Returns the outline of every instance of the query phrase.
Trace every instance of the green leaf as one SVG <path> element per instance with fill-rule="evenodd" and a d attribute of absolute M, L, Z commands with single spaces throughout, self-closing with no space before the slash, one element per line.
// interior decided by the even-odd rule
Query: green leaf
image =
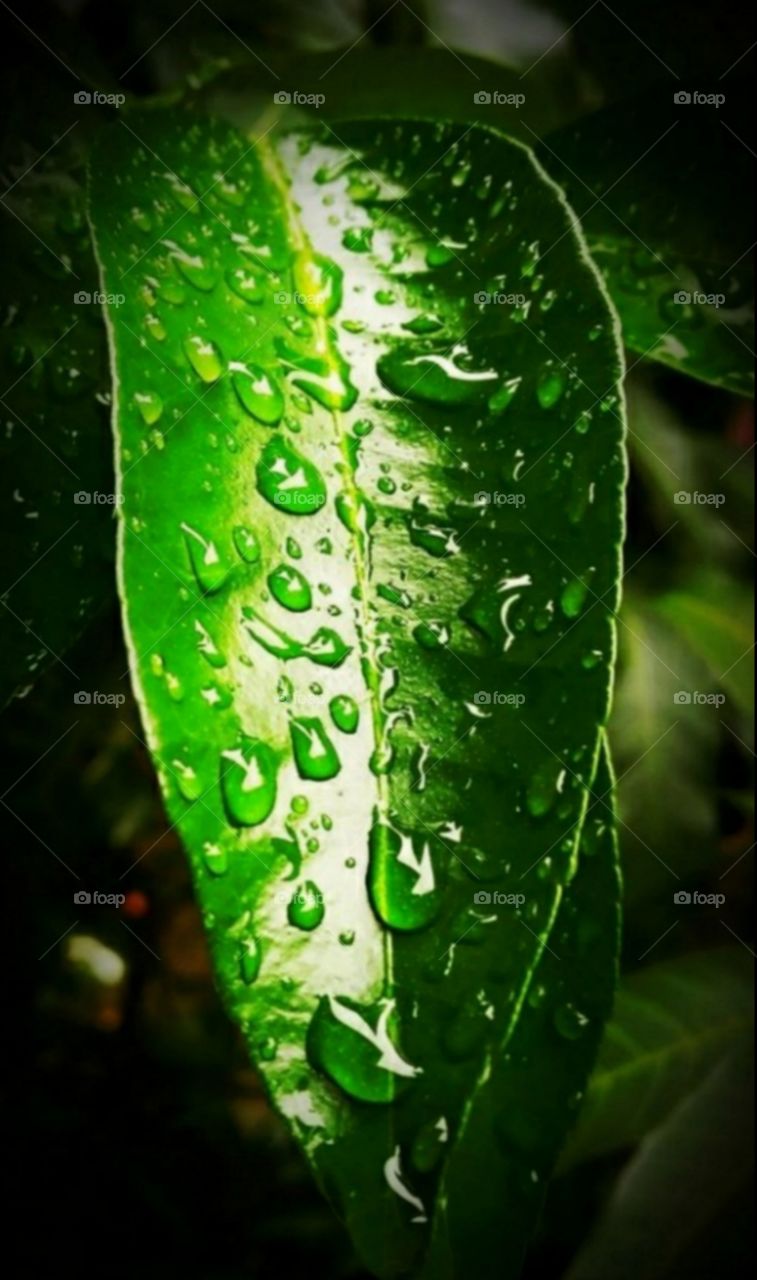
<path fill-rule="evenodd" d="M 505 1054 L 492 1057 L 490 1074 L 477 1091 L 466 1120 L 465 1141 L 457 1144 L 445 1173 L 443 1190 L 448 1202 L 447 1212 L 439 1214 L 429 1262 L 423 1275 L 430 1280 L 457 1275 L 452 1260 L 476 1249 L 477 1271 L 486 1276 L 518 1275 L 529 1232 L 543 1204 L 546 1182 L 564 1138 L 566 1126 L 575 1119 L 612 1002 L 616 978 L 620 920 L 620 891 L 613 824 L 604 799 L 612 788 L 612 776 L 605 751 L 593 789 L 595 799 L 584 826 L 578 875 L 567 888 L 551 938 L 543 953 Z M 502 1240 L 508 1241 L 509 1255 L 503 1261 Z"/>
<path fill-rule="evenodd" d="M 633 350 L 698 379 L 748 396 L 753 391 L 753 299 L 749 189 L 749 148 L 743 139 L 743 89 L 737 84 L 717 85 L 712 88 L 725 99 L 721 106 L 676 102 L 675 94 L 689 91 L 671 82 L 670 88 L 601 111 L 547 137 L 537 151 L 544 166 L 564 187 L 583 224 L 591 252 L 604 275 L 622 321 L 624 341 Z"/>
<path fill-rule="evenodd" d="M 4 427 L 0 449 L 0 533 L 4 550 L 5 578 L 0 599 L 0 645 L 4 657 L 0 704 L 28 689 L 43 669 L 55 660 L 63 664 L 77 684 L 86 684 L 86 678 L 70 668 L 63 655 L 104 600 L 113 597 L 114 487 L 108 424 L 108 371 L 106 338 L 100 307 L 91 300 L 100 287 L 86 220 L 82 135 L 87 132 L 87 113 L 98 112 L 91 106 L 75 106 L 69 80 L 63 89 L 48 68 L 44 77 L 20 56 L 14 66 L 24 91 L 15 95 L 16 113 L 2 112 L 6 127 L 1 156 L 4 195 L 2 204 L 5 238 L 3 277 L 3 324 L 0 328 L 0 360 Z M 91 301 L 77 305 L 79 294 Z"/>
<path fill-rule="evenodd" d="M 701 573 L 680 589 L 664 593 L 654 603 L 655 611 L 665 618 L 685 639 L 692 651 L 704 661 L 714 683 L 725 690 L 729 697 L 733 697 L 740 709 L 748 713 L 754 702 L 754 672 L 752 658 L 754 646 L 753 630 L 754 606 L 751 592 L 727 574 L 712 572 Z"/>
<path fill-rule="evenodd" d="M 613 1150 L 635 1145 L 661 1123 L 686 1094 L 697 1088 L 717 1063 L 750 1038 L 753 1013 L 751 969 L 747 950 L 732 948 L 687 955 L 645 968 L 624 978 L 618 990 L 613 1017 L 607 1027 L 580 1120 L 560 1161 L 562 1169 Z"/>
<path fill-rule="evenodd" d="M 168 805 L 189 853 L 223 989 L 279 1109 L 288 1118 L 367 1264 L 378 1276 L 400 1276 L 451 1241 L 451 1269 L 465 1268 L 459 1173 L 474 1152 L 480 1092 L 491 1069 L 506 1092 L 506 1043 L 518 1032 L 535 1054 L 522 1014 L 534 973 L 580 892 L 578 844 L 607 714 L 613 655 L 623 488 L 621 366 L 615 321 L 568 209 L 525 148 L 485 129 L 375 121 L 254 145 L 227 127 L 177 112 L 136 117 L 106 140 L 92 168 L 92 215 L 105 288 L 130 277 L 126 306 L 111 317 L 121 491 L 120 581 L 133 674 Z M 532 1034 L 549 1063 L 567 1040 L 585 1072 L 614 971 L 609 953 L 589 992 L 582 958 L 572 951 Z M 613 850 L 596 910 L 615 938 Z M 507 1264 L 513 1276 L 532 1222 L 521 1221 Z M 505 291 L 527 295 L 522 306 L 476 298 Z M 488 1163 L 476 1168 L 477 1186 L 490 1178 Z M 539 249 L 556 244 L 541 270 Z"/>
<path fill-rule="evenodd" d="M 751 1244 L 753 1216 L 753 1065 L 751 1047 L 743 1047 L 713 1069 L 694 1093 L 685 1096 L 663 1124 L 642 1145 L 619 1180 L 595 1230 L 567 1273 L 567 1280 L 677 1280 L 682 1276 L 708 1277 L 721 1273 L 724 1246 L 732 1263 L 724 1272 L 736 1275 Z"/>
<path fill-rule="evenodd" d="M 679 636 L 655 611 L 646 597 L 630 589 L 625 592 L 619 637 L 618 679 L 610 727 L 610 740 L 620 779 L 618 790 L 626 902 L 645 899 L 649 904 L 641 919 L 644 930 L 638 953 L 654 943 L 666 926 L 670 898 L 679 878 L 711 866 L 717 827 L 715 761 L 720 725 L 716 707 L 709 705 L 681 704 L 679 694 L 708 688 L 707 672 Z"/>

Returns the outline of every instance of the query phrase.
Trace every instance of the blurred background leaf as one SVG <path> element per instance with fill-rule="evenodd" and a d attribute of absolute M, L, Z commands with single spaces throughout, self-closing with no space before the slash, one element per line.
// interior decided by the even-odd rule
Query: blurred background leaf
<path fill-rule="evenodd" d="M 591 1083 L 577 1126 L 563 1151 L 561 1166 L 563 1171 L 582 1161 L 625 1147 L 632 1148 L 661 1123 L 684 1095 L 692 1091 L 718 1063 L 751 1040 L 753 1020 L 752 976 L 749 955 L 743 948 L 733 947 L 689 954 L 661 964 L 653 964 L 625 978 L 617 994 L 614 1015 L 607 1028 Z"/>

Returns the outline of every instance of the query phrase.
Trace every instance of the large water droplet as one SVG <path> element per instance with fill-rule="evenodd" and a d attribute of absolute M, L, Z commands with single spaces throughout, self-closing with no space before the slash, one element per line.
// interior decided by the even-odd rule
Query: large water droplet
<path fill-rule="evenodd" d="M 361 1005 L 344 997 L 339 998 L 329 995 L 321 999 L 312 1018 L 307 1035 L 307 1052 L 312 1064 L 324 1073 L 346 1093 L 357 1100 L 373 1103 L 388 1103 L 410 1084 L 421 1070 L 402 1057 L 395 1043 L 396 1033 L 395 1002 L 391 1000 L 382 1001 L 375 1007 Z"/>
<path fill-rule="evenodd" d="M 296 766 L 301 777 L 308 780 L 323 781 L 331 779 L 339 773 L 341 765 L 338 755 L 320 719 L 316 717 L 299 717 L 292 720 L 290 728 Z"/>
<path fill-rule="evenodd" d="M 325 484 L 317 468 L 289 445 L 286 441 L 277 437 L 268 442 L 258 462 L 256 470 L 259 491 L 265 499 L 275 507 L 292 515 L 303 516 L 312 515 L 324 505 L 327 494 Z"/>
<path fill-rule="evenodd" d="M 475 403 L 490 395 L 499 376 L 493 369 L 476 370 L 467 368 L 447 354 L 433 353 L 417 355 L 414 348 L 399 347 L 379 358 L 377 370 L 382 382 L 393 394 L 428 403 L 451 406 Z M 459 357 L 462 353 L 458 348 L 453 354 Z"/>
<path fill-rule="evenodd" d="M 261 740 L 245 738 L 240 747 L 222 753 L 220 768 L 221 789 L 228 816 L 233 825 L 240 826 L 259 825 L 269 817 L 275 805 L 277 790 L 277 770 L 276 759 L 271 748 Z"/>
<path fill-rule="evenodd" d="M 274 378 L 258 365 L 233 362 L 229 365 L 234 389 L 244 409 L 253 417 L 267 426 L 277 426 L 283 414 L 285 405 L 283 393 Z"/>
<path fill-rule="evenodd" d="M 420 850 L 417 854 L 411 837 L 384 823 L 375 822 L 370 832 L 368 886 L 372 904 L 379 918 L 390 927 L 404 931 L 412 931 L 425 927 L 434 917 L 440 905 L 428 841 L 422 842 Z"/>
<path fill-rule="evenodd" d="M 304 575 L 291 566 L 281 564 L 268 577 L 267 581 L 273 596 L 280 605 L 294 612 L 302 612 L 310 609 L 312 602 L 312 595 L 310 587 Z"/>

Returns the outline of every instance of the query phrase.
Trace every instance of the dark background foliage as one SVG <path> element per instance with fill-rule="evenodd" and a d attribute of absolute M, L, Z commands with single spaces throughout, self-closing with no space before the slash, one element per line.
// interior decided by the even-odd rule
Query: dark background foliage
<path fill-rule="evenodd" d="M 117 610 L 108 599 L 72 651 L 3 714 L 6 989 L 19 999 L 21 1021 L 8 1025 L 7 1057 L 18 1074 L 5 1106 L 16 1135 L 8 1155 L 16 1244 L 25 1269 L 43 1274 L 61 1266 L 88 1275 L 196 1276 L 230 1280 L 301 1271 L 327 1279 L 361 1276 L 342 1233 L 272 1111 L 216 996 L 183 851 L 168 826 L 132 699 Z M 752 1274 L 744 1078 L 738 1047 L 745 1020 L 740 984 L 748 982 L 752 829 L 750 720 L 751 406 L 728 392 L 642 360 L 629 376 L 631 474 L 618 684 L 611 734 L 618 775 L 626 901 L 623 986 L 619 1003 L 631 1063 L 637 1053 L 638 1095 L 610 1094 L 605 1110 L 570 1142 L 527 1264 L 527 1276 L 654 1280 Z M 24 67 L 35 60 L 59 75 L 55 52 L 105 88 L 137 95 L 166 91 L 216 58 L 238 60 L 251 50 L 340 52 L 360 39 L 361 49 L 453 46 L 465 57 L 488 57 L 504 68 L 526 69 L 542 54 L 552 128 L 664 84 L 670 68 L 689 82 L 711 84 L 738 62 L 739 76 L 749 72 L 752 33 L 738 12 L 713 4 L 556 0 L 536 9 L 525 3 L 416 3 L 346 0 L 180 5 L 171 0 L 3 4 L 7 85 L 15 82 L 16 108 L 33 120 L 36 101 L 24 96 Z M 123 706 L 79 706 L 72 725 L 72 692 L 81 686 L 124 695 Z M 680 507 L 673 498 L 678 487 L 725 494 L 722 507 Z M 73 903 L 79 887 L 127 895 L 122 910 Z M 723 705 L 679 706 L 673 696 L 680 688 L 723 692 Z M 724 893 L 722 907 L 678 907 L 674 892 Z M 683 1042 L 688 1074 L 676 1073 L 674 1050 L 647 1051 L 655 1036 Z M 396 85 L 396 93 L 423 99 L 424 86 Z M 751 150 L 746 117 L 737 126 L 738 143 Z M 426 87 L 438 107 L 444 86 Z"/>

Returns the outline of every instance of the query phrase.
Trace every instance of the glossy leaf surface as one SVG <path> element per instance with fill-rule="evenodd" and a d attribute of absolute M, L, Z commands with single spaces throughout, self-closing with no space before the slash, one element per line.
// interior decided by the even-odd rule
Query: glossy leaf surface
<path fill-rule="evenodd" d="M 685 1096 L 699 1086 L 712 1070 L 751 1038 L 753 1017 L 748 952 L 733 948 L 696 953 L 654 965 L 628 976 L 619 986 L 612 1018 L 607 1027 L 580 1120 L 560 1159 L 563 1168 L 614 1150 L 635 1146 L 661 1122 Z"/>
<path fill-rule="evenodd" d="M 111 134 L 92 168 L 92 215 L 105 289 L 129 274 L 127 305 L 111 316 L 122 510 L 119 574 L 133 673 L 170 813 L 189 852 L 225 996 L 281 1111 L 290 1121 L 368 1266 L 380 1276 L 465 1274 L 471 1241 L 460 1220 L 473 1161 L 483 1224 L 496 1233 L 495 1186 L 550 1163 L 571 1113 L 560 1083 L 585 1077 L 613 984 L 617 895 L 605 775 L 597 784 L 606 824 L 588 836 L 603 852 L 583 873 L 579 846 L 610 696 L 624 477 L 620 354 L 613 315 L 566 204 L 523 147 L 485 129 L 369 121 L 256 145 L 225 126 L 157 112 Z M 538 1119 L 544 1098 L 509 1068 L 508 1042 L 526 1058 L 555 1064 L 555 1112 L 534 1130 L 538 1154 L 504 1141 L 504 1155 L 474 1159 L 487 1093 Z M 527 1013 L 529 991 L 565 932 L 563 966 L 547 980 L 542 1005 Z M 524 1207 L 511 1248 L 505 1273 L 514 1275 L 532 1220 Z"/>

